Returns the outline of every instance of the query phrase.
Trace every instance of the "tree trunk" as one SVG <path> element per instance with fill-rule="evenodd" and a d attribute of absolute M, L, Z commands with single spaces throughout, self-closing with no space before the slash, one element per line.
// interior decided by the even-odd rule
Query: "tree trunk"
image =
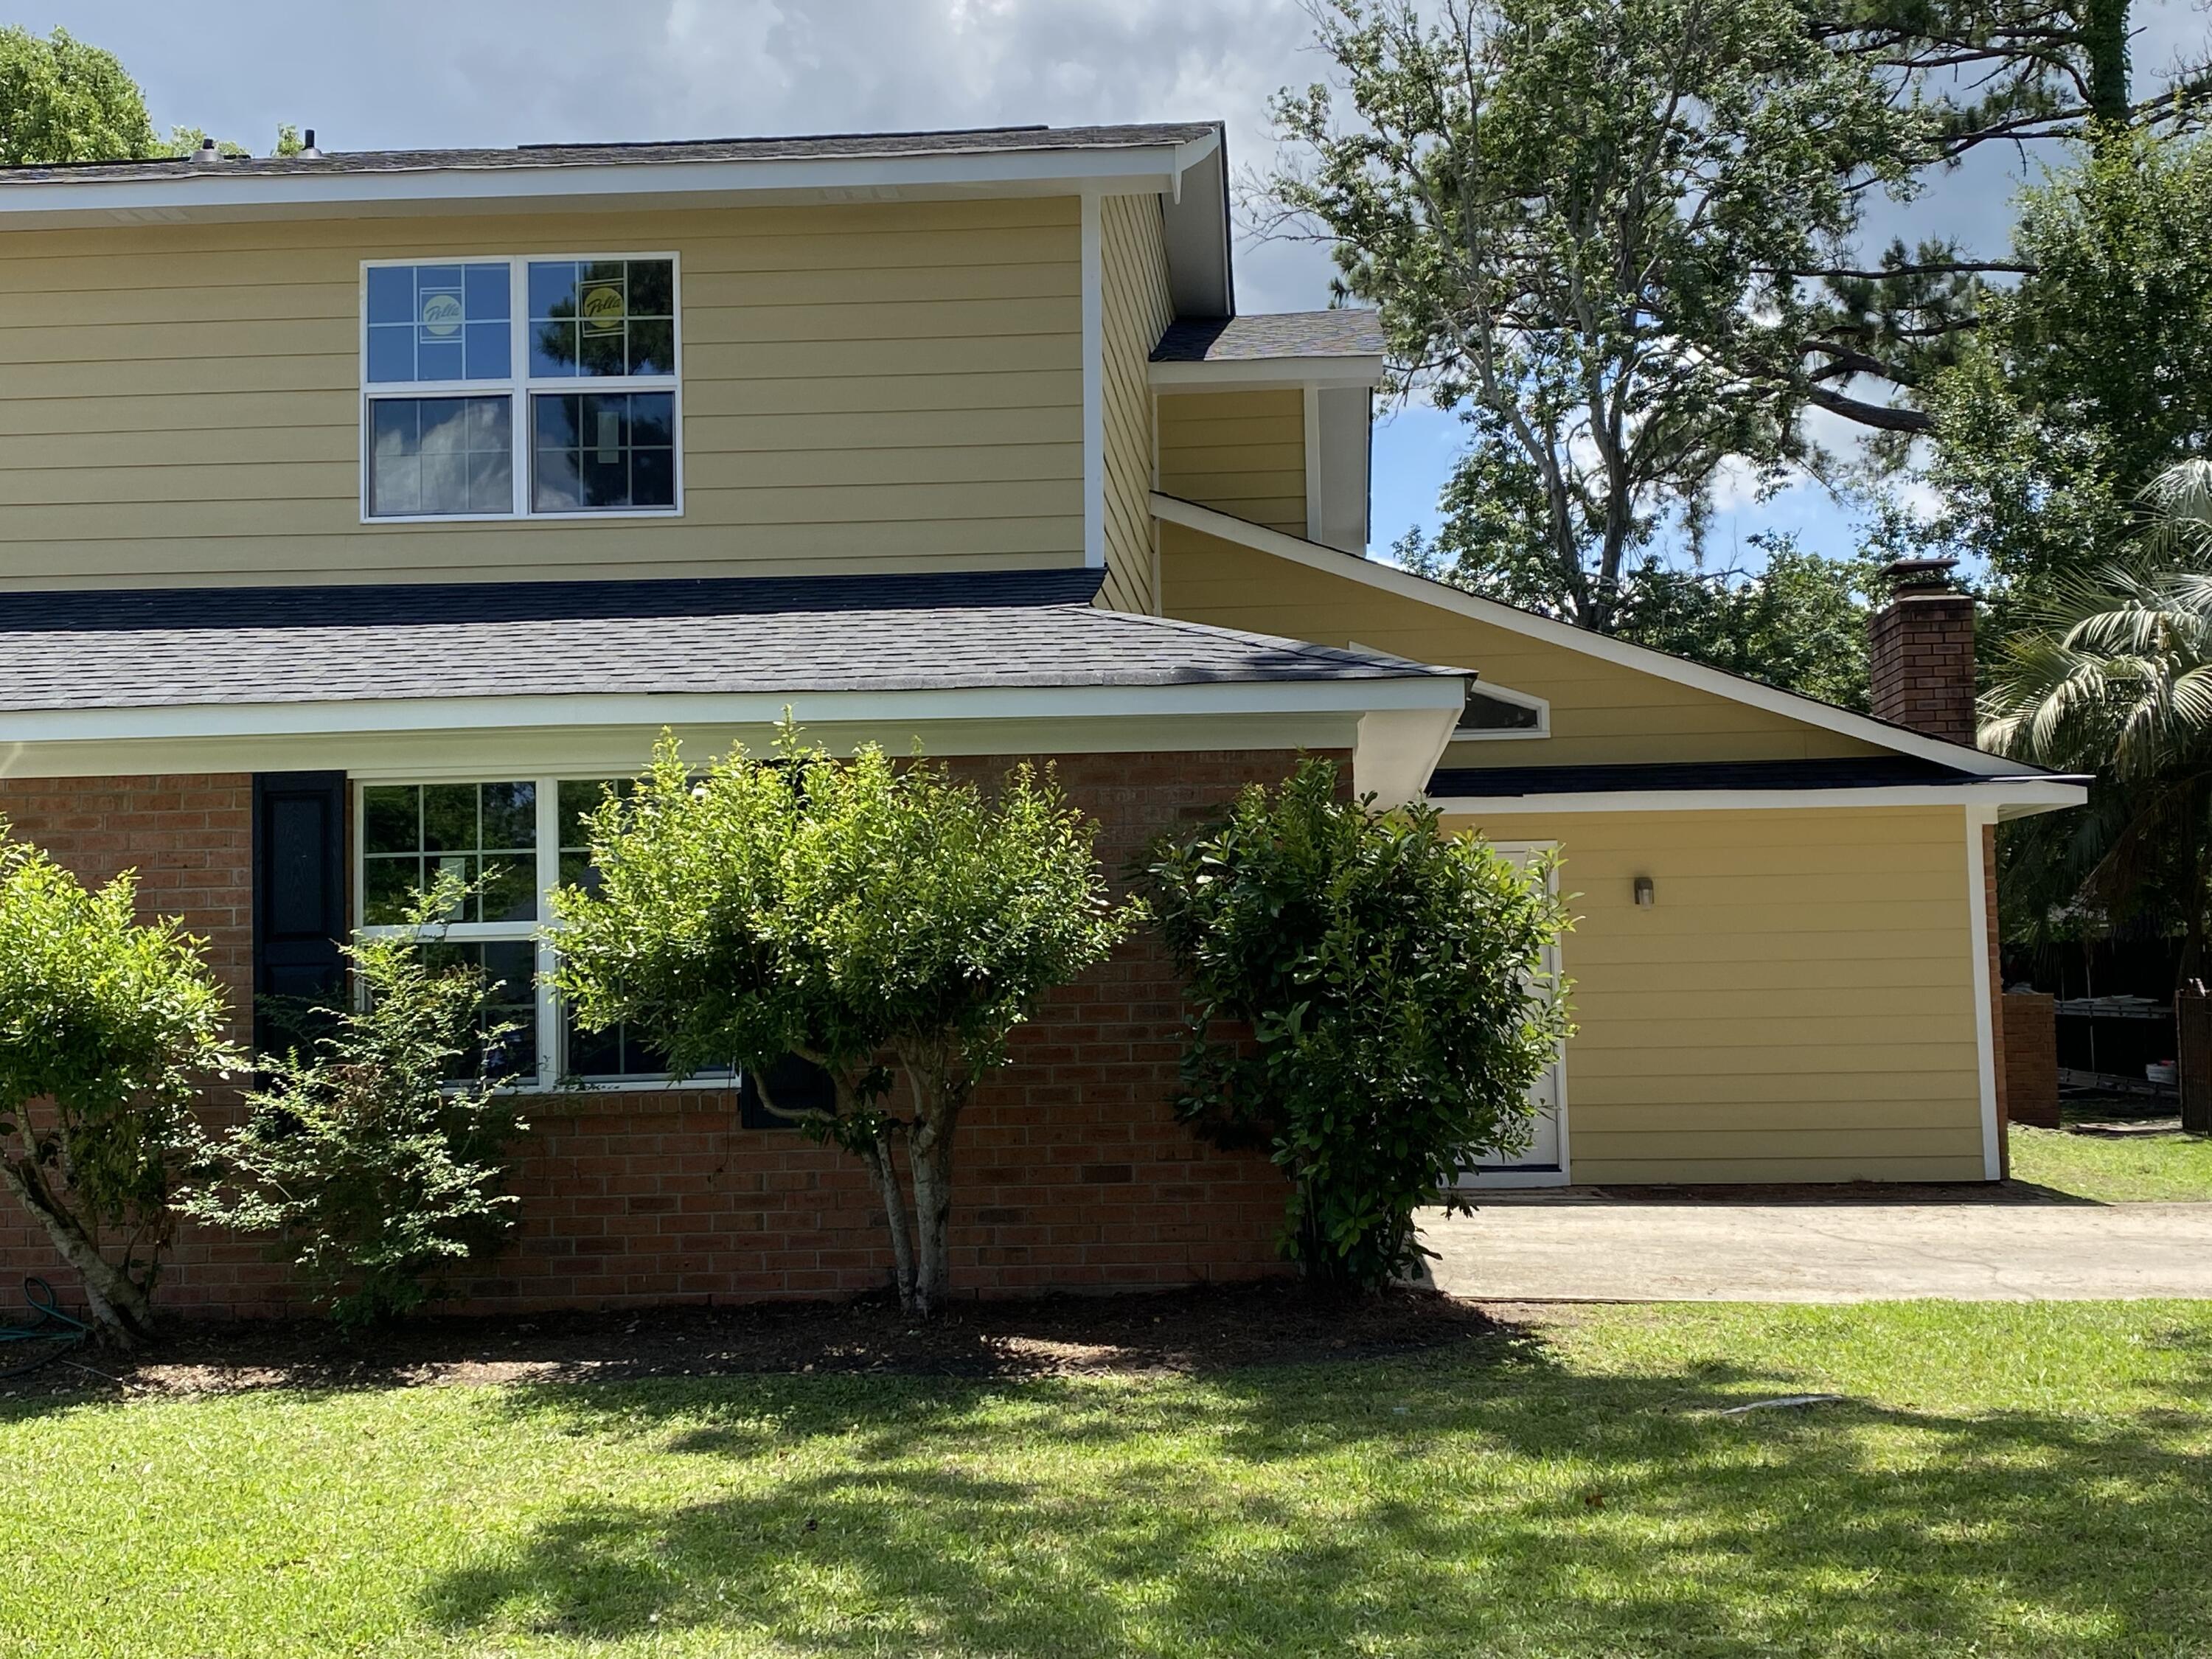
<path fill-rule="evenodd" d="M 2087 60 L 2087 88 L 2093 129 L 2122 130 L 2127 122 L 2131 97 L 2129 38 L 2130 0 L 2086 0 L 2078 15 L 2080 32 Z"/>
<path fill-rule="evenodd" d="M 880 1134 L 872 1145 L 866 1161 L 870 1176 L 885 1207 L 895 1265 L 895 1281 L 902 1310 L 911 1314 L 916 1312 L 915 1263 L 905 1202 L 890 1139 Z"/>
<path fill-rule="evenodd" d="M 940 1310 L 949 1291 L 949 1228 L 953 1133 L 957 1119 L 958 1106 L 934 1103 L 918 1116 L 909 1139 L 918 1251 L 914 1302 L 916 1313 L 927 1317 Z"/>
<path fill-rule="evenodd" d="M 117 1346 L 127 1348 L 152 1335 L 153 1320 L 148 1286 L 143 1287 L 106 1261 L 80 1223 L 56 1198 L 34 1165 L 0 1155 L 0 1180 L 44 1226 L 60 1256 L 80 1276 L 88 1307 L 96 1322 Z"/>

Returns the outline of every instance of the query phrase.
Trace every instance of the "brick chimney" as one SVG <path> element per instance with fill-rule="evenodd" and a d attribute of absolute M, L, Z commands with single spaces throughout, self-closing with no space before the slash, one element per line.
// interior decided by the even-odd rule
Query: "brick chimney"
<path fill-rule="evenodd" d="M 1890 586 L 1891 599 L 1869 618 L 1872 711 L 1877 717 L 1941 739 L 1972 746 L 1976 734 L 1974 629 L 1974 600 L 1954 588 L 1950 579 L 1954 559 L 1899 559 L 1881 573 Z"/>

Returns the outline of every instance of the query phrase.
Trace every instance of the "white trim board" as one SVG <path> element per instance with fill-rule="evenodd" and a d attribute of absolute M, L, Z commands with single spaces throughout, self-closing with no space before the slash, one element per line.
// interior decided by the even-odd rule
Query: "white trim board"
<path fill-rule="evenodd" d="M 1783 691 L 1654 649 L 1629 643 L 1540 616 L 1155 491 L 1151 499 L 1154 516 L 1165 521 L 1522 635 L 1882 747 L 1983 776 L 2018 774 L 2021 763 L 1935 738 L 1796 694 Z"/>
<path fill-rule="evenodd" d="M 1146 369 L 1149 382 L 1154 389 L 1182 392 L 1225 392 L 1295 386 L 1315 389 L 1341 388 L 1375 389 L 1387 383 L 1385 360 L 1382 356 L 1338 355 L 1185 361 L 1152 362 Z"/>
<path fill-rule="evenodd" d="M 1428 804 L 1453 817 L 1678 811 L 1732 811 L 1966 806 L 1990 812 L 1998 822 L 2078 805 L 2087 799 L 2085 786 L 2032 779 L 2027 781 L 1796 789 L 1632 790 L 1541 795 L 1430 797 Z"/>
<path fill-rule="evenodd" d="M 1993 996 L 1983 830 L 1993 820 L 1986 812 L 1970 805 L 1964 815 L 1969 898 L 1970 956 L 1978 1059 L 1978 1082 L 1984 1150 L 1984 1179 L 1994 1182 L 2003 1177 L 2003 1127 L 1999 1121 L 1996 1090 Z"/>
<path fill-rule="evenodd" d="M 1085 564 L 1091 568 L 1103 568 L 1106 562 L 1105 529 L 1106 470 L 1103 400 L 1103 295 L 1102 199 L 1096 194 L 1085 192 L 1080 204 L 1080 307 L 1083 446 L 1083 508 Z"/>

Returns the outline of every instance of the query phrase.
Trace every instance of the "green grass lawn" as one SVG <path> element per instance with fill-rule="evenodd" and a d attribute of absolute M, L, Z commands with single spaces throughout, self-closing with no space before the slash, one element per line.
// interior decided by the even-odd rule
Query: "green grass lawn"
<path fill-rule="evenodd" d="M 987 1383 L 921 1377 L 741 1377 L 584 1386 L 283 1392 L 134 1403 L 0 1402 L 0 1655 L 2185 1655 L 2212 1650 L 2212 1303 L 1595 1309 L 1507 1339 L 1398 1358 L 1183 1376 Z M 1847 1404 L 1722 1418 L 1718 1407 L 1800 1390 L 1845 1393 Z"/>
<path fill-rule="evenodd" d="M 2010 1131 L 2011 1174 L 2014 1179 L 2100 1202 L 2191 1201 L 2212 1202 L 2212 1139 L 2179 1133 L 2105 1138 L 2014 1125 Z"/>

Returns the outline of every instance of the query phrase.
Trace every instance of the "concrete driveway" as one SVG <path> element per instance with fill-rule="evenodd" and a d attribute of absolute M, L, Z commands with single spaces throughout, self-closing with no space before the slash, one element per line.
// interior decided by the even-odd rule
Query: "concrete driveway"
<path fill-rule="evenodd" d="M 1539 1197 L 1486 1194 L 1473 1218 L 1431 1212 L 1423 1219 L 1424 1241 L 1443 1258 L 1429 1264 L 1436 1285 L 1454 1294 L 1484 1300 L 1715 1300 L 1825 1303 L 1917 1297 L 1978 1300 L 2099 1299 L 2160 1297 L 2212 1298 L 2212 1204 L 2092 1205 L 1855 1199 L 1740 1202 L 1707 1197 L 1679 1201 L 1595 1197 L 1568 1192 Z"/>

